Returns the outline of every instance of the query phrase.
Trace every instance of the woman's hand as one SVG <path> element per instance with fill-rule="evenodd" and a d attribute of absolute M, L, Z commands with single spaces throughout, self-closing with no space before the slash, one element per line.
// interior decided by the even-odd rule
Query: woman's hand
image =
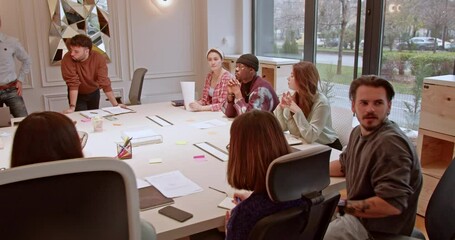
<path fill-rule="evenodd" d="M 189 107 L 190 107 L 192 111 L 201 111 L 203 107 L 199 102 L 196 101 L 191 103 L 190 102 Z"/>
<path fill-rule="evenodd" d="M 296 112 L 302 111 L 298 105 L 292 100 L 291 101 L 289 106 L 289 110 L 293 113 L 297 113 Z"/>
<path fill-rule="evenodd" d="M 281 100 L 280 105 L 283 109 L 285 108 L 289 108 L 291 104 L 292 100 L 292 98 L 289 92 L 285 93 L 283 93 Z"/>
<path fill-rule="evenodd" d="M 248 198 L 251 194 L 251 192 L 242 190 L 243 191 L 236 191 L 234 194 L 233 198 L 233 202 L 236 206 L 237 205 L 241 202 Z"/>

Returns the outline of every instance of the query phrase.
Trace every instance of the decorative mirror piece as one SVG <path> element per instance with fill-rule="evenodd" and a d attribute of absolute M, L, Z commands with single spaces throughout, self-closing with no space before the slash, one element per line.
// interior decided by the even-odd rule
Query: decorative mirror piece
<path fill-rule="evenodd" d="M 110 61 L 109 45 L 110 39 L 109 16 L 107 0 L 48 0 L 49 10 L 50 10 L 51 22 L 49 33 L 49 47 L 52 65 L 56 65 L 60 64 L 63 57 L 68 51 L 66 44 L 66 40 L 78 34 L 86 34 L 92 39 L 93 45 L 92 49 L 101 53 Z"/>

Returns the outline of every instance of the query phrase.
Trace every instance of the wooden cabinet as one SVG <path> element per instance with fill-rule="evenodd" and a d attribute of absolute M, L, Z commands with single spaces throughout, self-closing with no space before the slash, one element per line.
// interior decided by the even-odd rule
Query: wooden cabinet
<path fill-rule="evenodd" d="M 288 90 L 288 85 L 287 78 L 290 74 L 292 70 L 292 65 L 299 62 L 299 60 L 291 59 L 278 58 L 268 57 L 264 57 L 258 56 L 259 64 L 258 75 L 271 83 L 275 90 L 278 95 Z M 235 73 L 235 67 L 236 61 L 241 55 L 226 55 L 222 66 L 233 74 Z"/>
<path fill-rule="evenodd" d="M 424 216 L 429 200 L 434 189 L 445 170 L 454 157 L 455 137 L 455 75 L 447 75 L 443 76 L 431 77 L 425 79 L 422 91 L 421 112 L 420 117 L 419 133 L 417 143 L 417 149 L 421 161 L 423 176 L 423 187 L 420 195 L 418 209 L 418 214 Z"/>
<path fill-rule="evenodd" d="M 236 61 L 240 55 L 225 55 L 225 57 L 223 61 L 223 67 L 234 75 L 235 73 L 235 69 Z"/>
<path fill-rule="evenodd" d="M 299 60 L 291 59 L 276 58 L 266 57 L 260 57 L 259 60 L 260 64 L 259 69 L 261 77 L 269 81 L 274 88 L 276 92 L 279 96 L 284 92 L 289 90 L 287 77 L 290 76 L 292 69 L 292 65 L 299 62 Z"/>

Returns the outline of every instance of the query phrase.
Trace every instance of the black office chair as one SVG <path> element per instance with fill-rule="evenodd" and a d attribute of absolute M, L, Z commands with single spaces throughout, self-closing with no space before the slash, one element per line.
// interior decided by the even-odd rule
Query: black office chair
<path fill-rule="evenodd" d="M 1 214 L 0 223 L 0 239 L 49 239 L 108 239 L 112 240 L 141 239 L 138 192 L 134 173 L 126 163 L 110 158 L 89 158 L 85 159 L 66 160 L 29 165 L 5 170 L 0 172 L 0 210 Z"/>
<path fill-rule="evenodd" d="M 267 177 L 267 191 L 270 198 L 274 201 L 283 202 L 302 198 L 307 204 L 306 206 L 293 208 L 282 211 L 263 218 L 254 227 L 249 235 L 249 239 L 259 239 L 263 240 L 270 239 L 323 239 L 327 228 L 340 197 L 339 193 L 333 193 L 326 196 L 322 195 L 322 190 L 328 186 L 330 182 L 329 171 L 329 162 L 331 150 L 329 147 L 320 145 L 307 150 L 294 152 L 276 159 L 272 163 L 268 168 Z"/>
<path fill-rule="evenodd" d="M 431 240 L 446 239 L 455 239 L 455 193 L 454 189 L 455 183 L 455 159 L 453 159 L 449 166 L 445 171 L 438 183 L 430 199 L 426 210 L 425 225 L 429 239 Z"/>

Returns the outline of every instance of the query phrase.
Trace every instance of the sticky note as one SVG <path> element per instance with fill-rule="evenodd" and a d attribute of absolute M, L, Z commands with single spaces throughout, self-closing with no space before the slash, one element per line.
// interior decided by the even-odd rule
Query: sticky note
<path fill-rule="evenodd" d="M 119 123 L 113 123 L 113 126 L 121 126 L 123 124 Z"/>
<path fill-rule="evenodd" d="M 175 144 L 180 145 L 186 145 L 187 143 L 187 141 L 181 140 L 175 142 L 177 143 Z"/>
<path fill-rule="evenodd" d="M 194 158 L 193 159 L 198 162 L 208 161 L 207 160 L 207 158 L 206 160 L 205 155 L 196 155 L 192 157 Z"/>
<path fill-rule="evenodd" d="M 81 122 L 89 122 L 92 120 L 89 118 L 84 118 L 86 119 L 82 119 Z"/>
<path fill-rule="evenodd" d="M 152 158 L 154 159 L 149 159 L 149 164 L 151 164 L 162 163 L 162 159 L 160 158 Z"/>

